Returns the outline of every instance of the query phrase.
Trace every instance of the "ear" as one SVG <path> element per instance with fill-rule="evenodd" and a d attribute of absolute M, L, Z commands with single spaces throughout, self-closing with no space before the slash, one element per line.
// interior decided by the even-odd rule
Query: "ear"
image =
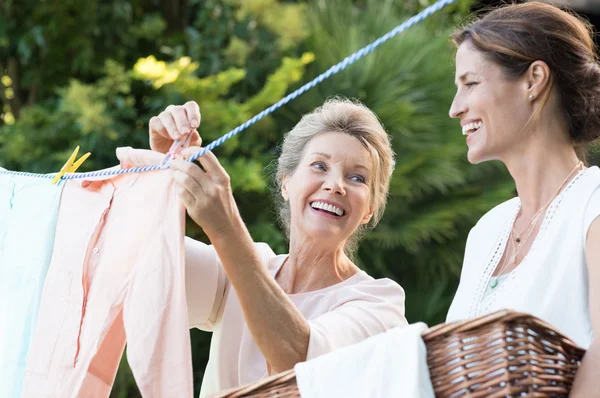
<path fill-rule="evenodd" d="M 368 213 L 365 214 L 361 220 L 361 225 L 367 224 L 371 219 L 374 213 L 375 209 L 373 207 L 369 209 Z"/>
<path fill-rule="evenodd" d="M 281 190 L 281 194 L 284 200 L 287 201 L 289 200 L 288 187 L 289 178 L 287 175 L 283 177 L 283 178 Z"/>
<path fill-rule="evenodd" d="M 551 80 L 551 74 L 550 69 L 546 63 L 538 60 L 532 63 L 526 72 L 527 94 L 526 94 L 530 100 L 535 100 L 546 92 L 550 88 Z M 530 98 L 532 94 L 533 98 Z"/>

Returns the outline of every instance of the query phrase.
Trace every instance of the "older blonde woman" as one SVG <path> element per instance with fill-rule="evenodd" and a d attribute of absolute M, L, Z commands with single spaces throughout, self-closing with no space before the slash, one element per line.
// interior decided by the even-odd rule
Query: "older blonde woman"
<path fill-rule="evenodd" d="M 307 115 L 286 135 L 277 167 L 277 180 L 281 198 L 279 212 L 289 240 L 289 254 L 276 255 L 266 244 L 253 242 L 234 201 L 228 175 L 211 151 L 199 159 L 202 167 L 182 160 L 172 161 L 172 172 L 189 215 L 204 230 L 212 246 L 190 239 L 186 240 L 186 286 L 191 326 L 213 332 L 210 355 L 202 386 L 201 396 L 255 381 L 265 376 L 292 368 L 295 364 L 359 341 L 393 327 L 407 325 L 404 315 L 404 292 L 399 285 L 388 279 L 374 279 L 355 265 L 349 253 L 361 234 L 378 223 L 385 207 L 394 158 L 388 135 L 373 112 L 355 101 L 334 99 Z M 189 102 L 182 106 L 171 106 L 150 121 L 150 139 L 152 150 L 165 153 L 173 141 L 191 133 L 193 143 L 199 145 L 201 140 L 195 131 L 201 120 L 197 103 Z"/>

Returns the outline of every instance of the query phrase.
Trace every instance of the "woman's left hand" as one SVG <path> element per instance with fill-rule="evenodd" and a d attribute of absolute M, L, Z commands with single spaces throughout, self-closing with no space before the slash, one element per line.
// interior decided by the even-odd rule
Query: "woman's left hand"
<path fill-rule="evenodd" d="M 180 197 L 190 216 L 204 231 L 209 238 L 215 238 L 236 230 L 240 217 L 239 212 L 232 193 L 229 176 L 216 157 L 211 151 L 207 151 L 203 156 L 197 159 L 202 168 L 196 164 L 179 159 L 174 159 L 170 162 L 173 179 L 177 185 Z"/>

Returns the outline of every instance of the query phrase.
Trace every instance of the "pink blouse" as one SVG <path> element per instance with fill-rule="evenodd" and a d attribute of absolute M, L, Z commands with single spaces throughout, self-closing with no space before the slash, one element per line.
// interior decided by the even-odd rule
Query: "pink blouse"
<path fill-rule="evenodd" d="M 200 395 L 202 397 L 259 380 L 267 375 L 266 361 L 255 342 L 245 322 L 240 304 L 235 291 L 231 286 L 213 247 L 186 237 L 186 291 L 190 326 L 213 332 L 209 361 L 205 372 Z M 404 312 L 404 291 L 397 283 L 387 278 L 374 279 L 362 270 L 348 279 L 333 286 L 311 292 L 288 295 L 292 301 L 309 322 L 310 334 L 307 359 L 311 359 L 334 350 L 360 341 L 394 327 L 408 325 Z M 288 255 L 276 255 L 265 243 L 257 243 L 256 248 L 273 278 Z"/>

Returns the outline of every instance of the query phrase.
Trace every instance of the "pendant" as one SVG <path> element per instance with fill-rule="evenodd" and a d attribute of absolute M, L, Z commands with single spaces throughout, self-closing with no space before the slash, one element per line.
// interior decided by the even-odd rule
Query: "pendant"
<path fill-rule="evenodd" d="M 519 237 L 516 237 L 515 241 L 518 243 L 522 242 L 521 241 Z"/>
<path fill-rule="evenodd" d="M 498 284 L 498 279 L 495 277 L 491 277 L 490 282 L 490 286 L 493 290 Z"/>

